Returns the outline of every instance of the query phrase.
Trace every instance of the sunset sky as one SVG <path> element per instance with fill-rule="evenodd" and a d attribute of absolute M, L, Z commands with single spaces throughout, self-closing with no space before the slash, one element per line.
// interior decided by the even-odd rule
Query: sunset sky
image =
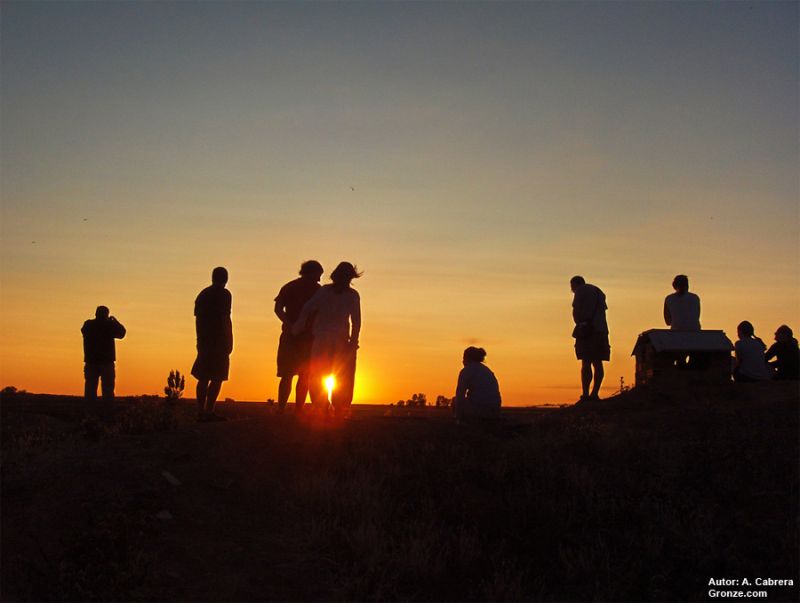
<path fill-rule="evenodd" d="M 578 273 L 607 293 L 612 350 L 603 396 L 634 380 L 632 349 L 637 333 L 663 325 L 662 306 L 675 274 L 685 273 L 702 300 L 702 326 L 735 336 L 737 322 L 748 319 L 767 343 L 782 322 L 800 332 L 800 247 L 798 119 L 798 2 L 427 3 L 307 2 L 5 2 L 0 6 L 0 191 L 2 203 L 0 257 L 0 382 L 36 392 L 79 394 L 83 389 L 81 326 L 102 303 L 129 329 L 117 346 L 117 395 L 160 393 L 170 368 L 188 372 L 195 356 L 193 301 L 218 264 L 230 270 L 235 348 L 222 396 L 251 401 L 278 397 L 275 359 L 279 330 L 272 299 L 306 259 L 318 259 L 329 273 L 341 259 L 359 265 L 363 319 L 355 402 L 389 403 L 417 392 L 452 396 L 464 346 L 482 345 L 507 405 L 575 402 L 579 394 L 579 365 L 573 356 L 570 277 Z"/>

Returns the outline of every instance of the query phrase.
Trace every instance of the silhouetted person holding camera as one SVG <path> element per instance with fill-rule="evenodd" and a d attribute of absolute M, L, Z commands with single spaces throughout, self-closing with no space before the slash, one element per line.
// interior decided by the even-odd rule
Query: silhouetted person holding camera
<path fill-rule="evenodd" d="M 776 331 L 774 336 L 775 341 L 766 352 L 765 356 L 765 360 L 769 361 L 775 358 L 775 362 L 768 362 L 768 365 L 771 370 L 772 378 L 776 380 L 796 380 L 800 379 L 800 348 L 798 345 L 798 340 L 794 338 L 792 329 L 786 325 L 781 325 Z"/>
<path fill-rule="evenodd" d="M 86 320 L 82 327 L 84 353 L 85 399 L 89 402 L 96 402 L 98 382 L 101 381 L 102 397 L 105 402 L 112 402 L 114 398 L 115 380 L 115 339 L 123 339 L 126 333 L 126 329 L 114 316 L 110 316 L 109 308 L 105 306 L 96 307 L 95 319 Z"/>
<path fill-rule="evenodd" d="M 492 371 L 483 363 L 487 352 L 483 348 L 471 347 L 464 350 L 462 359 L 463 367 L 459 374 L 457 383 L 456 394 L 453 401 L 453 410 L 457 420 L 485 419 L 499 419 L 501 404 L 501 398 L 498 381 Z"/>
<path fill-rule="evenodd" d="M 297 320 L 304 305 L 320 288 L 319 281 L 323 273 L 323 266 L 313 259 L 302 263 L 299 273 L 300 277 L 283 286 L 275 299 L 274 313 L 281 320 L 282 326 L 277 355 L 277 375 L 280 379 L 278 391 L 278 413 L 283 414 L 290 395 L 293 377 L 297 374 L 297 381 L 295 391 L 295 413 L 302 412 L 309 387 L 309 367 L 312 343 L 312 324 L 306 324 L 302 332 L 296 335 L 292 334 L 292 326 Z M 313 316 L 308 322 L 313 322 Z"/>
<path fill-rule="evenodd" d="M 356 357 L 361 326 L 361 315 L 360 296 L 350 285 L 352 280 L 361 276 L 354 265 L 348 262 L 341 262 L 330 275 L 332 283 L 321 287 L 304 306 L 292 330 L 294 335 L 304 332 L 307 323 L 314 314 L 312 350 L 311 354 L 309 390 L 314 410 L 319 413 L 328 408 L 328 401 L 324 391 L 323 380 L 330 375 L 334 376 L 335 384 L 330 400 L 337 416 L 348 417 L 353 396 L 356 365 Z"/>
<path fill-rule="evenodd" d="M 228 271 L 222 267 L 216 267 L 212 272 L 212 285 L 202 290 L 195 300 L 194 314 L 196 318 L 197 356 L 190 373 L 198 380 L 196 391 L 198 410 L 198 420 L 202 422 L 225 420 L 225 418 L 214 413 L 215 404 L 220 392 L 222 382 L 228 380 L 229 370 L 229 357 L 233 349 L 233 340 L 231 316 L 232 296 L 225 286 L 228 280 Z"/>
<path fill-rule="evenodd" d="M 599 392 L 604 376 L 603 362 L 610 359 L 609 331 L 606 316 L 607 307 L 605 294 L 596 286 L 585 282 L 582 276 L 574 276 L 570 281 L 570 287 L 574 294 L 572 306 L 575 325 L 574 332 L 576 358 L 582 361 L 581 372 L 582 394 L 578 402 L 595 401 L 599 400 Z"/>
<path fill-rule="evenodd" d="M 682 331 L 701 331 L 700 318 L 701 309 L 699 296 L 688 291 L 689 287 L 687 275 L 676 275 L 672 284 L 675 292 L 666 297 L 664 303 L 664 320 L 671 330 Z"/>

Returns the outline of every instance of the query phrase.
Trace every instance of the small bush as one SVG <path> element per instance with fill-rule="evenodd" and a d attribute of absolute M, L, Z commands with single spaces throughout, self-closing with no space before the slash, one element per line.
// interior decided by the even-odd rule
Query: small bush
<path fill-rule="evenodd" d="M 164 389 L 166 399 L 170 401 L 176 401 L 182 397 L 185 386 L 185 376 L 180 373 L 177 369 L 170 371 L 167 381 L 167 385 Z"/>

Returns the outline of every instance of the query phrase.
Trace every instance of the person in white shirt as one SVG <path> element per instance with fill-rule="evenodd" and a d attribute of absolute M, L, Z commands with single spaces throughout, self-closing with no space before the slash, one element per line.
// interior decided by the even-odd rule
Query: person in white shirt
<path fill-rule="evenodd" d="M 483 348 L 469 347 L 463 353 L 463 368 L 459 373 L 453 407 L 455 417 L 460 420 L 469 419 L 492 419 L 500 417 L 501 397 L 498 382 L 494 374 L 483 362 L 487 353 Z"/>
<path fill-rule="evenodd" d="M 332 375 L 336 381 L 330 398 L 335 413 L 340 416 L 348 416 L 353 396 L 356 356 L 361 326 L 360 296 L 350 285 L 352 280 L 361 276 L 353 264 L 342 261 L 330 275 L 332 283 L 321 287 L 304 305 L 297 320 L 292 327 L 292 333 L 297 334 L 302 332 L 308 320 L 313 316 L 313 340 L 309 371 L 309 390 L 313 410 L 320 412 L 327 410 L 328 401 L 323 380 Z"/>
<path fill-rule="evenodd" d="M 748 321 L 743 321 L 736 327 L 739 339 L 735 344 L 735 365 L 733 371 L 733 378 L 735 382 L 740 383 L 756 382 L 770 379 L 770 373 L 765 358 L 766 346 L 762 340 L 754 335 L 754 326 Z"/>
<path fill-rule="evenodd" d="M 700 320 L 700 298 L 696 294 L 688 292 L 689 286 L 687 275 L 676 275 L 672 284 L 675 292 L 667 296 L 664 301 L 664 320 L 671 330 L 680 331 L 701 331 Z"/>

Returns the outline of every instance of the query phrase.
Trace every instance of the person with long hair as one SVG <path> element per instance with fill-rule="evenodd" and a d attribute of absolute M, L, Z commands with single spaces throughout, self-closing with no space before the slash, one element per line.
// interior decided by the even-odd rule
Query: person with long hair
<path fill-rule="evenodd" d="M 311 314 L 315 316 L 312 329 L 313 339 L 309 372 L 309 391 L 314 412 L 322 412 L 328 408 L 328 398 L 326 394 L 325 379 L 333 377 L 334 383 L 330 401 L 337 416 L 348 417 L 353 397 L 356 357 L 361 327 L 361 310 L 359 293 L 350 286 L 353 279 L 362 276 L 354 265 L 348 262 L 341 262 L 330 274 L 332 283 L 322 286 L 306 303 L 292 329 L 293 334 L 302 333 Z"/>
<path fill-rule="evenodd" d="M 738 383 L 747 383 L 768 380 L 770 376 L 765 357 L 766 346 L 762 340 L 755 335 L 753 325 L 748 321 L 742 321 L 737 327 L 738 340 L 735 344 L 735 365 L 733 371 L 733 380 Z"/>

